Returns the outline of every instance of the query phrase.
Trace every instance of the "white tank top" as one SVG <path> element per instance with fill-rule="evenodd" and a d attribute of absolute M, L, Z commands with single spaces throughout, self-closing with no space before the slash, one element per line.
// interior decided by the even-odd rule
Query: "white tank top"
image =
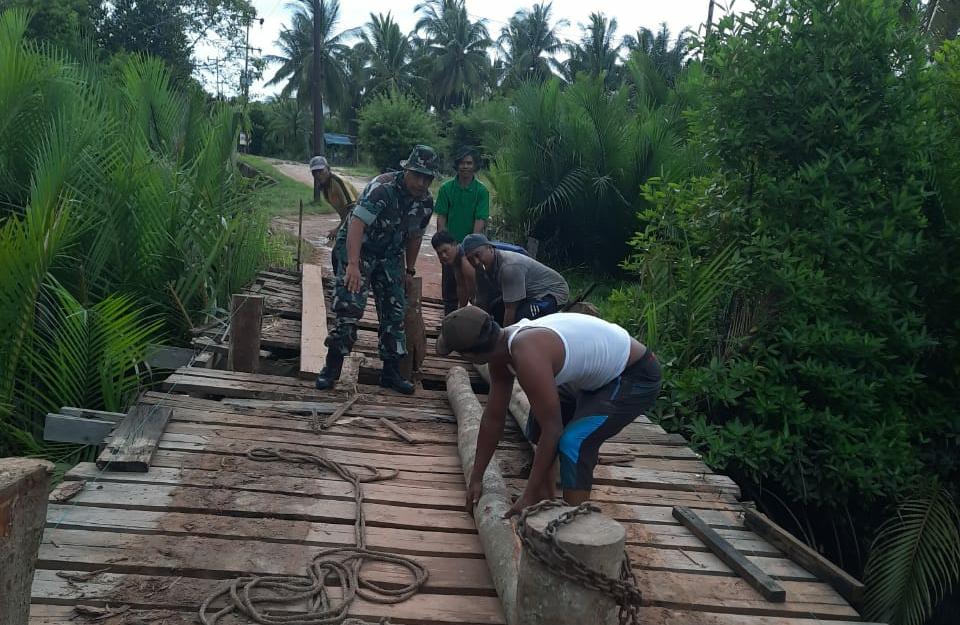
<path fill-rule="evenodd" d="M 513 340 L 524 330 L 530 328 L 546 328 L 557 334 L 564 344 L 565 356 L 563 365 L 555 377 L 557 386 L 567 385 L 575 390 L 594 390 L 603 386 L 621 374 L 625 368 L 629 359 L 631 340 L 629 333 L 621 327 L 593 316 L 574 313 L 556 313 L 534 320 L 521 320 L 514 325 L 515 330 L 508 339 L 508 353 L 511 349 Z"/>

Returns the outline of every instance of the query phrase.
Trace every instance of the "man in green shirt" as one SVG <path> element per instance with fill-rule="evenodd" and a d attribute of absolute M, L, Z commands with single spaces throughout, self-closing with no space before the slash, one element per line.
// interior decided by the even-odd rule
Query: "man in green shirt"
<path fill-rule="evenodd" d="M 457 170 L 457 176 L 443 184 L 438 191 L 434 211 L 437 215 L 437 231 L 447 230 L 459 244 L 465 236 L 474 233 L 482 233 L 489 217 L 489 191 L 475 176 L 476 160 L 472 150 L 468 148 L 459 152 L 454 162 Z M 446 315 L 458 308 L 456 276 L 452 269 L 446 265 L 442 265 L 442 294 Z"/>

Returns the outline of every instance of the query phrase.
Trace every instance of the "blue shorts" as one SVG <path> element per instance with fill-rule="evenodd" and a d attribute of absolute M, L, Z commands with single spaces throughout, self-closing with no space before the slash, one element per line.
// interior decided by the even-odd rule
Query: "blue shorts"
<path fill-rule="evenodd" d="M 589 490 L 592 485 L 593 472 L 598 462 L 600 444 L 618 433 L 642 414 L 647 413 L 654 405 L 661 387 L 661 369 L 655 355 L 649 349 L 641 359 L 624 370 L 621 375 L 598 389 L 571 394 L 560 388 L 561 412 L 564 427 L 558 446 L 560 465 L 561 487 L 566 490 Z M 532 411 L 527 422 L 526 436 L 530 442 L 536 444 L 540 436 L 540 427 Z"/>
<path fill-rule="evenodd" d="M 547 295 L 542 298 L 531 298 L 521 301 L 517 308 L 516 320 L 525 319 L 535 319 L 558 312 L 559 306 L 555 297 L 551 295 Z"/>

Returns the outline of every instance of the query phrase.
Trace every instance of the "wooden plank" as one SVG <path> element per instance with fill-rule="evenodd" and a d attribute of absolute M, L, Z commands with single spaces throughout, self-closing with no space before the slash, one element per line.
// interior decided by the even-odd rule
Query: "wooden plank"
<path fill-rule="evenodd" d="M 99 471 L 93 463 L 80 463 L 65 474 L 65 480 L 93 480 L 99 483 L 109 482 L 113 483 L 174 485 L 273 493 L 347 501 L 354 501 L 353 489 L 350 484 L 325 472 L 309 477 L 290 477 L 266 476 L 244 472 L 152 467 L 148 473 L 107 473 Z M 399 484 L 390 480 L 383 482 L 372 482 L 364 484 L 364 503 L 379 503 L 406 507 L 444 509 L 460 511 L 464 504 L 464 495 L 462 491 L 445 488 L 435 489 Z"/>
<path fill-rule="evenodd" d="M 233 371 L 256 373 L 259 368 L 259 357 L 261 338 L 261 325 L 263 317 L 263 296 L 234 294 L 231 301 L 230 339 L 227 364 L 227 368 Z"/>
<path fill-rule="evenodd" d="M 134 534 L 162 534 L 172 536 L 190 535 L 213 538 L 254 540 L 266 543 L 286 543 L 304 546 L 332 547 L 356 544 L 355 530 L 351 524 L 315 522 L 302 520 L 229 516 L 210 514 L 79 506 L 64 504 L 50 504 L 47 517 L 48 527 L 56 529 L 82 529 L 94 531 Z M 408 554 L 442 556 L 456 555 L 467 558 L 483 558 L 483 549 L 476 534 L 433 531 L 429 528 L 411 529 L 367 526 L 368 547 Z"/>
<path fill-rule="evenodd" d="M 74 506 L 102 506 L 127 509 L 158 510 L 204 513 L 214 509 L 227 516 L 252 516 L 336 523 L 353 523 L 355 516 L 355 506 L 352 501 L 345 501 L 293 495 L 234 490 L 221 490 L 183 486 L 99 482 L 95 487 L 89 484 L 69 501 Z M 364 503 L 364 511 L 368 526 L 391 527 L 414 529 L 429 527 L 439 531 L 471 533 L 475 531 L 472 519 L 462 510 L 446 510 L 427 508 L 417 508 L 371 503 Z"/>
<path fill-rule="evenodd" d="M 645 488 L 656 488 L 664 490 L 678 490 L 713 493 L 718 492 L 727 493 L 739 498 L 741 489 L 728 476 L 712 474 L 695 474 L 673 471 L 663 471 L 652 469 L 639 469 L 631 467 L 608 466 L 600 465 L 594 470 L 594 483 L 622 486 L 635 486 Z"/>
<path fill-rule="evenodd" d="M 284 463 L 264 463 L 251 460 L 244 455 L 221 455 L 183 451 L 176 449 L 164 449 L 161 440 L 161 448 L 154 454 L 153 467 L 160 467 L 222 471 L 227 470 L 260 477 L 269 476 L 282 476 L 315 478 L 326 475 L 313 466 Z M 463 474 L 427 472 L 428 468 L 421 467 L 421 470 L 401 468 L 395 478 L 388 483 L 395 485 L 417 486 L 433 489 L 449 489 L 463 493 L 464 487 Z M 349 461 L 342 463 L 361 472 L 363 467 L 351 465 Z"/>
<path fill-rule="evenodd" d="M 157 444 L 172 413 L 172 409 L 160 406 L 136 405 L 130 411 L 127 416 L 116 429 L 110 442 L 97 459 L 97 467 L 117 471 L 133 471 L 144 472 L 148 470 L 151 458 L 156 448 Z"/>
<path fill-rule="evenodd" d="M 811 618 L 807 615 L 800 615 L 792 617 L 780 616 L 776 617 L 700 611 L 679 610 L 656 607 L 641 607 L 639 611 L 641 623 L 645 625 L 817 625 L 817 620 Z M 830 619 L 830 625 L 883 625 L 879 623 L 864 623 L 858 620 Z"/>
<path fill-rule="evenodd" d="M 636 574 L 656 578 L 660 572 L 675 572 L 736 578 L 736 573 L 715 555 L 709 552 L 690 549 L 678 549 L 660 545 L 656 546 L 627 544 L 626 549 L 630 556 Z M 750 556 L 749 560 L 771 576 L 779 580 L 793 581 L 816 582 L 816 578 L 797 564 L 781 556 Z"/>
<path fill-rule="evenodd" d="M 111 412 L 65 406 L 60 408 L 59 413 L 65 415 L 84 418 L 105 420 L 115 424 L 120 423 L 127 415 L 123 413 Z"/>
<path fill-rule="evenodd" d="M 118 617 L 125 623 L 149 623 L 159 625 L 197 625 L 197 607 L 222 585 L 224 581 L 183 576 L 165 576 L 104 573 L 91 579 L 72 583 L 58 575 L 56 570 L 38 572 L 34 587 L 34 602 L 30 614 L 30 625 L 91 624 L 95 622 L 78 616 L 71 605 L 54 605 L 66 603 L 100 606 L 127 606 L 131 608 Z M 462 596 L 421 592 L 407 600 L 396 604 L 371 603 L 358 598 L 351 606 L 350 617 L 372 622 L 388 619 L 391 623 L 425 625 L 499 625 L 505 622 L 499 600 L 489 596 Z M 225 616 L 217 622 L 226 625 L 249 625 L 251 621 L 243 617 Z M 328 588 L 334 602 L 341 598 L 339 588 Z M 119 621 L 102 619 L 96 622 L 114 625 Z"/>
<path fill-rule="evenodd" d="M 746 580 L 749 584 L 760 592 L 769 602 L 784 602 L 786 598 L 786 590 L 737 550 L 727 541 L 705 523 L 698 515 L 688 508 L 679 506 L 673 508 L 673 515 L 704 542 L 718 557 Z"/>
<path fill-rule="evenodd" d="M 109 567 L 111 572 L 168 575 L 174 572 L 178 575 L 227 578 L 238 575 L 303 575 L 319 549 L 304 549 L 303 545 L 192 536 L 171 536 L 59 529 L 46 529 L 38 554 L 37 569 L 67 569 L 91 571 Z M 492 596 L 494 593 L 484 559 L 477 558 L 418 556 L 418 560 L 431 572 L 424 589 L 429 592 Z M 391 564 L 369 563 L 364 568 L 364 574 L 370 581 L 392 586 L 407 583 L 408 573 Z"/>
<path fill-rule="evenodd" d="M 765 515 L 752 508 L 746 508 L 744 517 L 745 525 L 783 551 L 799 564 L 829 583 L 854 606 L 862 605 L 864 584 L 825 558 Z"/>
<path fill-rule="evenodd" d="M 347 393 L 356 393 L 360 371 L 364 364 L 365 359 L 362 354 L 351 354 L 345 359 L 340 378 L 337 382 L 336 386 L 336 390 Z"/>
<path fill-rule="evenodd" d="M 191 363 L 195 355 L 192 349 L 171 346 L 159 345 L 149 345 L 144 361 L 149 367 L 156 369 L 176 369 L 180 367 L 187 366 Z"/>
<path fill-rule="evenodd" d="M 71 443 L 89 445 L 98 445 L 103 443 L 114 427 L 114 423 L 97 419 L 84 418 L 52 413 L 47 413 L 45 420 L 43 437 L 45 441 Z"/>
<path fill-rule="evenodd" d="M 319 374 L 325 363 L 327 348 L 324 342 L 327 336 L 327 319 L 321 270 L 320 265 L 304 264 L 302 270 L 302 320 L 300 338 L 300 376 L 306 378 L 314 378 Z"/>
<path fill-rule="evenodd" d="M 856 620 L 860 615 L 828 585 L 814 582 L 786 581 L 781 582 L 789 599 L 782 603 L 769 602 L 741 578 L 688 572 L 656 571 L 637 575 L 638 586 L 643 594 L 645 605 L 680 610 L 695 610 L 709 612 L 724 612 L 748 615 L 805 618 L 811 618 L 810 625 L 815 623 L 816 619 L 831 620 Z"/>

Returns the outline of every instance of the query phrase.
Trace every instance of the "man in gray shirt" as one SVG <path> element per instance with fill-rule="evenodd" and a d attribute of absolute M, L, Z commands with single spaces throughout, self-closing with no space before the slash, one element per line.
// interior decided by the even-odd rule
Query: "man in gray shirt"
<path fill-rule="evenodd" d="M 478 271 L 482 271 L 489 282 L 500 290 L 504 307 L 502 327 L 508 326 L 520 319 L 534 319 L 556 312 L 568 302 L 569 288 L 564 278 L 556 271 L 523 254 L 496 249 L 483 234 L 471 234 L 463 239 L 462 246 L 466 258 Z"/>

